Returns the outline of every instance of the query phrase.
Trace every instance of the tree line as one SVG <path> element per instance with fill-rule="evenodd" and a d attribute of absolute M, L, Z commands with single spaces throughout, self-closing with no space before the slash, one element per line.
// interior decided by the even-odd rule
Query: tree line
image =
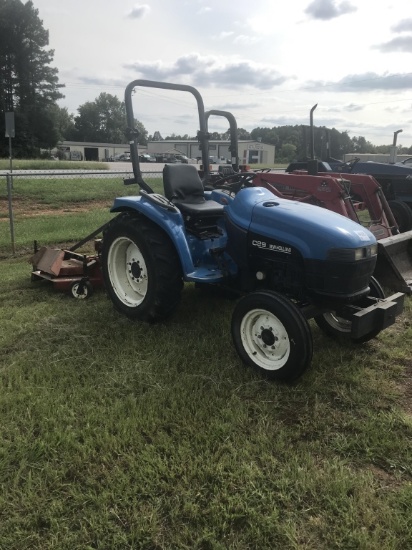
<path fill-rule="evenodd" d="M 127 143 L 125 132 L 126 122 L 124 103 L 111 94 L 102 93 L 93 101 L 89 101 L 79 106 L 76 115 L 70 114 L 67 108 L 58 106 L 57 101 L 63 98 L 64 84 L 59 82 L 58 69 L 51 66 L 55 52 L 47 48 L 49 44 L 49 34 L 31 0 L 24 3 L 20 0 L 0 0 L 0 134 L 5 135 L 5 112 L 14 112 L 16 133 L 12 143 L 15 157 L 36 158 L 46 154 L 60 142 L 68 140 L 73 141 L 105 143 Z M 276 159 L 286 161 L 310 157 L 311 130 L 305 125 L 287 125 L 276 127 L 258 127 L 250 131 L 238 127 L 238 139 L 252 139 L 276 146 Z M 376 146 L 360 136 L 351 138 L 346 131 L 340 132 L 334 128 L 314 127 L 313 132 L 313 147 L 316 158 L 336 157 L 341 159 L 345 153 L 388 153 L 391 145 Z M 150 136 L 141 121 L 135 120 L 135 126 L 139 131 L 139 144 L 146 145 L 149 140 L 173 139 L 177 140 L 196 139 L 196 136 L 172 134 L 163 138 L 158 131 Z M 8 143 L 6 139 L 0 141 L 0 157 L 8 157 Z M 211 139 L 229 139 L 228 129 L 225 133 L 212 132 Z M 399 149 L 399 153 L 412 155 L 412 147 Z"/>

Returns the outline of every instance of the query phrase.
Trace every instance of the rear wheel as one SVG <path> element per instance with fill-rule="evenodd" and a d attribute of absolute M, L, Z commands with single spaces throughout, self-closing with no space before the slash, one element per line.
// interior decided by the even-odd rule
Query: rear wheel
<path fill-rule="evenodd" d="M 171 315 L 179 303 L 183 283 L 180 263 L 175 248 L 167 235 L 157 226 L 143 217 L 135 214 L 125 213 L 120 215 L 112 221 L 103 236 L 102 253 L 102 268 L 105 288 L 114 305 L 119 311 L 132 318 L 152 322 L 158 321 Z"/>
<path fill-rule="evenodd" d="M 289 381 L 297 378 L 308 368 L 311 362 L 313 350 L 312 338 L 307 321 L 296 306 L 291 302 L 275 292 L 267 291 L 258 291 L 247 295 L 240 300 L 234 310 L 232 318 L 232 335 L 235 347 L 242 360 L 269 378 Z"/>
<path fill-rule="evenodd" d="M 388 203 L 391 209 L 397 224 L 401 233 L 408 231 L 412 229 L 412 211 L 406 202 L 395 200 L 389 200 Z"/>
<path fill-rule="evenodd" d="M 351 321 L 338 316 L 335 312 L 330 312 L 314 317 L 315 321 L 324 333 L 332 337 L 345 337 L 350 338 L 350 336 L 352 325 Z M 384 292 L 378 281 L 373 276 L 370 281 L 370 291 L 369 296 L 376 298 L 385 298 Z M 379 328 L 371 331 L 367 334 L 360 338 L 351 338 L 352 341 L 356 343 L 363 343 L 375 338 L 380 331 Z"/>

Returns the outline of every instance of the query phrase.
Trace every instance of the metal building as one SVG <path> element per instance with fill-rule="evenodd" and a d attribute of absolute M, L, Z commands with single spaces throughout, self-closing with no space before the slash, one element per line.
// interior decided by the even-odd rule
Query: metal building
<path fill-rule="evenodd" d="M 238 145 L 238 155 L 240 164 L 271 164 L 275 162 L 275 146 L 252 140 L 239 140 Z M 147 152 L 152 155 L 174 152 L 178 152 L 192 159 L 200 160 L 202 156 L 198 140 L 162 140 L 158 141 L 148 141 Z M 229 149 L 230 145 L 230 141 L 226 140 L 210 140 L 209 145 L 209 155 L 211 158 L 211 162 L 230 162 L 231 156 Z"/>

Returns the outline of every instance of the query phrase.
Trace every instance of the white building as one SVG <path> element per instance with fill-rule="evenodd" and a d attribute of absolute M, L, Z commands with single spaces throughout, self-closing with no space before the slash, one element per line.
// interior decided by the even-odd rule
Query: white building
<path fill-rule="evenodd" d="M 51 152 L 55 153 L 60 150 L 68 160 L 106 161 L 113 156 L 130 152 L 129 144 L 97 143 L 85 142 L 64 141 L 58 144 L 57 149 Z M 201 159 L 202 155 L 199 142 L 195 140 L 161 140 L 159 141 L 150 141 L 147 146 L 139 146 L 139 153 L 148 153 L 152 155 L 167 153 L 171 151 L 178 152 L 192 159 Z M 238 140 L 238 158 L 240 164 L 273 164 L 275 160 L 275 146 L 252 140 Z M 226 140 L 209 140 L 209 157 L 212 157 L 211 162 L 231 162 L 230 141 Z"/>
<path fill-rule="evenodd" d="M 252 140 L 238 140 L 238 156 L 240 164 L 271 164 L 275 162 L 275 146 Z M 152 155 L 166 153 L 172 150 L 183 154 L 192 159 L 201 159 L 202 154 L 198 140 L 161 140 L 159 141 L 148 141 L 147 152 Z M 230 146 L 230 141 L 226 140 L 209 140 L 209 155 L 217 163 L 228 160 L 230 164 L 231 154 L 229 150 Z"/>
<path fill-rule="evenodd" d="M 111 157 L 125 153 L 130 153 L 130 148 L 128 144 L 95 143 L 91 142 L 85 142 L 63 141 L 58 144 L 56 149 L 51 152 L 55 154 L 57 151 L 61 151 L 66 159 L 71 160 L 102 161 L 106 161 Z M 139 152 L 146 152 L 147 148 L 144 146 L 139 146 Z"/>

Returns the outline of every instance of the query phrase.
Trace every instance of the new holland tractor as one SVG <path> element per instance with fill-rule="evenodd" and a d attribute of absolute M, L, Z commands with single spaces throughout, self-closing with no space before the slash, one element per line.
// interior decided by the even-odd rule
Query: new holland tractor
<path fill-rule="evenodd" d="M 232 113 L 220 110 L 212 110 L 205 113 L 207 123 L 211 115 L 227 118 L 229 123 L 232 157 L 230 166 L 219 166 L 218 172 L 210 175 L 207 188 L 226 188 L 228 192 L 235 193 L 245 186 L 265 187 L 276 196 L 320 206 L 349 218 L 370 230 L 378 241 L 378 255 L 374 275 L 380 283 L 392 290 L 412 294 L 412 230 L 400 232 L 406 228 L 398 226 L 397 218 L 391 208 L 394 204 L 388 202 L 379 183 L 371 175 L 328 172 L 317 172 L 317 161 L 313 159 L 305 164 L 306 170 L 291 170 L 285 173 L 264 169 L 241 171 L 237 155 L 238 148 L 237 123 Z M 406 204 L 401 203 L 408 213 L 412 213 Z"/>
<path fill-rule="evenodd" d="M 184 283 L 222 287 L 239 296 L 232 313 L 231 330 L 234 346 L 242 360 L 270 378 L 289 380 L 299 377 L 311 364 L 313 345 L 308 320 L 314 318 L 320 327 L 329 334 L 345 336 L 355 342 L 367 342 L 393 323 L 403 309 L 404 293 L 398 293 L 384 299 L 379 284 L 372 278 L 377 256 L 377 242 L 373 234 L 347 218 L 319 207 L 275 197 L 269 190 L 259 187 L 244 188 L 232 196 L 223 189 L 205 190 L 204 184 L 208 179 L 208 134 L 203 99 L 198 91 L 190 86 L 136 79 L 125 88 L 125 100 L 133 175 L 125 184 L 139 184 L 139 195 L 115 198 L 110 212 L 117 213 L 103 233 L 101 259 L 105 288 L 115 307 L 130 318 L 154 323 L 170 316 L 178 306 Z M 142 177 L 138 155 L 138 134 L 134 127 L 133 99 L 139 98 L 134 92 L 139 86 L 192 93 L 197 103 L 200 130 L 198 134 L 205 173 L 203 182 L 194 164 L 166 164 L 163 171 L 164 193 L 155 193 Z"/>

